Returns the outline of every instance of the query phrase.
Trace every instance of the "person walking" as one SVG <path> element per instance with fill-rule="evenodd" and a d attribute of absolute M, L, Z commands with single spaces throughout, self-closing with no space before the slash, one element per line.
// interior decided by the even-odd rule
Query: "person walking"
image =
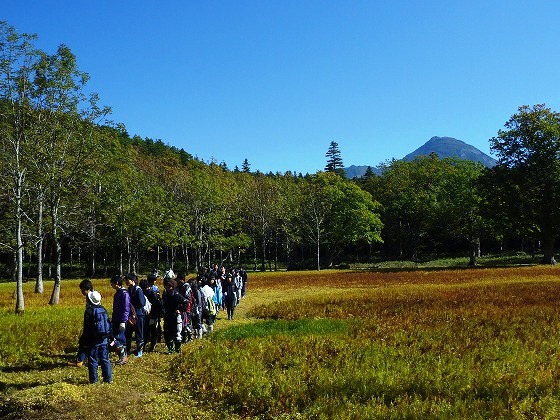
<path fill-rule="evenodd" d="M 158 339 L 158 331 L 160 328 L 161 316 L 163 305 L 160 295 L 154 291 L 147 280 L 144 279 L 140 281 L 140 287 L 143 291 L 146 299 L 151 303 L 151 312 L 145 316 L 144 333 L 144 342 L 150 346 L 147 349 L 148 352 L 153 352 Z"/>
<path fill-rule="evenodd" d="M 228 320 L 234 320 L 234 314 L 235 308 L 237 304 L 237 288 L 236 284 L 233 280 L 231 273 L 227 273 L 224 288 L 224 302 L 227 310 Z"/>
<path fill-rule="evenodd" d="M 130 310 L 130 297 L 127 290 L 123 286 L 122 277 L 119 275 L 115 275 L 110 279 L 111 286 L 115 291 L 113 300 L 112 319 L 112 330 L 115 348 L 119 357 L 117 364 L 120 365 L 127 363 L 126 340 L 126 332 Z"/>
<path fill-rule="evenodd" d="M 76 360 L 68 362 L 68 365 L 78 367 L 82 367 L 87 357 L 87 348 L 84 341 L 84 337 L 82 333 L 78 341 L 78 351 L 76 356 Z M 87 296 L 89 292 L 93 291 L 93 285 L 90 279 L 85 279 L 80 282 L 79 288 L 81 292 L 85 299 L 86 309 L 88 305 L 88 298 Z"/>
<path fill-rule="evenodd" d="M 100 366 L 102 371 L 103 381 L 107 383 L 112 383 L 112 367 L 109 359 L 108 342 L 108 338 L 111 332 L 111 326 L 106 309 L 101 304 L 101 296 L 99 292 L 95 291 L 91 291 L 86 295 L 88 300 L 84 314 L 83 333 L 83 340 L 87 349 L 88 359 L 88 364 L 89 382 L 93 384 L 98 382 L 98 366 Z"/>
<path fill-rule="evenodd" d="M 127 351 L 130 353 L 132 342 L 132 335 L 134 332 L 136 343 L 136 350 L 135 357 L 140 358 L 143 354 L 144 340 L 145 310 L 146 299 L 143 290 L 138 285 L 138 279 L 135 273 L 128 273 L 125 277 L 125 281 L 128 288 L 128 292 L 130 296 L 131 304 L 134 306 L 137 317 L 136 323 L 133 327 L 128 329 L 126 334 L 127 344 Z"/>
<path fill-rule="evenodd" d="M 180 351 L 182 340 L 182 332 L 183 314 L 187 309 L 187 300 L 181 295 L 177 289 L 177 283 L 175 280 L 167 278 L 164 282 L 164 292 L 162 297 L 164 312 L 164 338 L 169 354 Z"/>

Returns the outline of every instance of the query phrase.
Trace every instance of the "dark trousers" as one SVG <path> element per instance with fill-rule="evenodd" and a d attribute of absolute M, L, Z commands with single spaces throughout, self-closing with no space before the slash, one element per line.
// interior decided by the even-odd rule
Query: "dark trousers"
<path fill-rule="evenodd" d="M 88 364 L 89 382 L 94 383 L 98 382 L 98 366 L 101 366 L 103 381 L 108 383 L 112 382 L 112 367 L 109 359 L 108 344 L 101 344 L 99 345 L 91 346 L 88 350 Z"/>
<path fill-rule="evenodd" d="M 135 333 L 136 345 L 136 350 L 139 351 L 143 349 L 144 345 L 144 333 L 145 315 L 140 315 L 138 314 L 137 318 L 137 322 L 135 326 L 131 327 L 132 326 L 127 326 L 126 333 L 126 343 L 127 353 L 130 353 L 132 341 L 132 334 Z"/>

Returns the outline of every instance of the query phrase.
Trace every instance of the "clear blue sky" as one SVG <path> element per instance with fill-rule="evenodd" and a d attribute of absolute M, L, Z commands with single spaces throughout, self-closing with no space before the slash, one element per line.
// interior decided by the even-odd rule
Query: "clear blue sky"
<path fill-rule="evenodd" d="M 533 0 L 466 1 L 400 0 L 389 1 L 313 0 L 144 1 L 96 0 L 48 1 L 4 0 L 0 16 L 19 31 L 38 34 L 38 47 L 52 54 L 63 42 L 76 54 L 80 70 L 90 73 L 89 88 L 100 94 L 102 103 L 113 108 L 111 119 L 125 125 L 130 135 L 160 139 L 206 161 L 226 162 L 231 170 L 248 158 L 252 170 L 312 173 L 324 169 L 326 152 L 332 140 L 338 142 L 345 165 L 374 165 L 392 158 L 402 158 L 434 136 L 451 136 L 467 142 L 490 155 L 489 141 L 520 106 L 542 103 L 560 112 L 560 2 Z"/>

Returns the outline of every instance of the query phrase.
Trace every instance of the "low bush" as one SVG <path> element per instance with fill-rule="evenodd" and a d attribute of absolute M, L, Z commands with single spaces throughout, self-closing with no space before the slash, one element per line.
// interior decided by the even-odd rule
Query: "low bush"
<path fill-rule="evenodd" d="M 247 295 L 238 307 L 235 321 L 226 321 L 220 313 L 214 334 L 183 346 L 181 355 L 165 356 L 162 349 L 114 369 L 114 384 L 88 386 L 86 369 L 66 368 L 66 362 L 74 356 L 81 327 L 84 299 L 77 287 L 79 281 L 64 282 L 59 306 L 48 306 L 48 297 L 32 294 L 32 284 L 25 284 L 26 308 L 24 315 L 14 315 L 13 284 L 0 284 L 0 392 L 0 416 L 8 418 L 74 418 L 123 417 L 166 418 L 333 418 L 350 419 L 383 418 L 560 418 L 560 280 L 560 267 L 536 267 L 433 271 L 359 272 L 335 270 L 316 272 L 255 273 L 250 276 Z M 94 282 L 110 311 L 113 296 L 107 282 Z"/>

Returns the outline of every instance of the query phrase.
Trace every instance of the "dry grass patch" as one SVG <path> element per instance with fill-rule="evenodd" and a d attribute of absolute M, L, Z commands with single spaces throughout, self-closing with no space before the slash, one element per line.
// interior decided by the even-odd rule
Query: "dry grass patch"
<path fill-rule="evenodd" d="M 114 384 L 88 385 L 87 370 L 67 367 L 65 362 L 74 357 L 85 303 L 77 287 L 79 280 L 62 282 L 61 305 L 48 307 L 48 296 L 35 296 L 32 283 L 25 284 L 26 312 L 22 317 L 14 315 L 13 284 L 0 284 L 0 392 L 0 416 L 7 418 L 216 418 L 458 418 L 487 417 L 526 418 L 557 418 L 560 413 L 560 358 L 559 267 L 532 267 L 528 268 L 395 272 L 391 273 L 339 271 L 265 273 L 250 274 L 248 293 L 236 310 L 236 321 L 226 321 L 220 313 L 214 336 L 185 346 L 181 355 L 167 356 L 161 343 L 157 352 L 114 369 Z M 103 295 L 105 305 L 111 309 L 112 293 L 107 280 L 93 282 Z"/>

